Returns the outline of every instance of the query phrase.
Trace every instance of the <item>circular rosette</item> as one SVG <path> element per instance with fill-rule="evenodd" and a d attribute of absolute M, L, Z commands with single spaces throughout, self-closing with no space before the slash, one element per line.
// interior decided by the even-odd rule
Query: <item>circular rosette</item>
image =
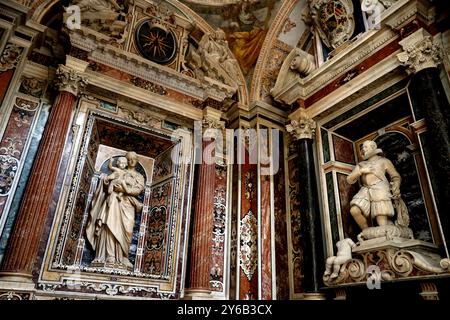
<path fill-rule="evenodd" d="M 159 64 L 167 64 L 173 61 L 176 55 L 177 47 L 176 37 L 172 31 L 160 25 L 155 25 L 149 20 L 144 20 L 137 28 L 135 37 L 136 43 L 140 53 L 146 58 Z"/>

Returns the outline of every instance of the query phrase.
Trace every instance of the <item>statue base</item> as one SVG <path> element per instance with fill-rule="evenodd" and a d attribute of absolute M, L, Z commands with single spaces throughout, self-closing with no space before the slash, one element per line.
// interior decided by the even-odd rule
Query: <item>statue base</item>
<path fill-rule="evenodd" d="M 133 267 L 131 266 L 127 267 L 127 266 L 121 263 L 100 262 L 99 262 L 92 262 L 90 265 L 90 267 L 97 268 L 110 269 L 119 270 L 123 270 L 132 272 L 133 271 Z"/>
<path fill-rule="evenodd" d="M 352 253 L 364 253 L 373 250 L 380 250 L 390 248 L 400 249 L 417 250 L 423 250 L 436 253 L 438 252 L 438 247 L 431 243 L 419 240 L 403 238 L 399 237 L 395 237 L 389 240 L 388 237 L 380 237 L 372 239 L 359 242 L 357 244 L 352 250 Z"/>
<path fill-rule="evenodd" d="M 363 230 L 357 237 L 360 242 L 367 240 L 378 238 L 384 238 L 388 239 L 399 238 L 413 239 L 413 233 L 411 229 L 407 227 L 395 225 L 383 225 L 385 226 L 369 227 Z"/>
<path fill-rule="evenodd" d="M 374 279 L 374 276 L 381 281 L 387 281 L 405 278 L 439 275 L 441 274 L 450 273 L 450 258 L 443 259 L 438 253 L 438 248 L 433 244 L 419 240 L 397 237 L 389 238 L 385 236 L 360 242 L 352 250 L 352 259 L 343 264 L 340 269 L 338 277 L 332 278 L 328 275 L 323 276 L 323 280 L 326 286 L 331 286 L 354 283 L 365 283 Z"/>

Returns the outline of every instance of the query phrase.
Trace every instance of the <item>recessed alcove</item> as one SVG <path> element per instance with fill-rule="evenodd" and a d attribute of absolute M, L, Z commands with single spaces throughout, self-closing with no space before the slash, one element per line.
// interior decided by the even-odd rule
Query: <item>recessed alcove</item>
<path fill-rule="evenodd" d="M 415 239 L 422 240 L 440 246 L 442 242 L 434 209 L 430 189 L 422 156 L 422 151 L 412 125 L 414 121 L 408 96 L 405 90 L 401 89 L 393 93 L 388 88 L 385 95 L 379 94 L 343 112 L 336 112 L 325 119 L 320 126 L 319 158 L 321 159 L 321 171 L 322 191 L 326 195 L 324 203 L 324 220 L 327 237 L 327 251 L 329 255 L 336 254 L 335 242 L 345 238 L 350 238 L 356 242 L 356 237 L 360 230 L 350 213 L 350 201 L 360 188 L 358 183 L 351 185 L 347 182 L 346 178 L 356 164 L 363 160 L 361 153 L 362 143 L 367 140 L 374 140 L 383 151 L 383 155 L 390 160 L 399 173 L 402 179 L 400 190 L 410 216 L 410 227 L 413 231 Z M 368 218 L 369 226 L 374 226 L 375 222 Z"/>

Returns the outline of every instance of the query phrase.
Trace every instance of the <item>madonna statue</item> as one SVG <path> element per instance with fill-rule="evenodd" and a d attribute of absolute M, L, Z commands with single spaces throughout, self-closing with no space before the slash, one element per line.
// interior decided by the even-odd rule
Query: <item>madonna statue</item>
<path fill-rule="evenodd" d="M 134 152 L 128 152 L 125 157 L 127 160 L 127 169 L 119 160 L 118 163 L 123 169 L 114 168 L 113 173 L 108 176 L 102 175 L 93 199 L 91 208 L 89 214 L 86 231 L 87 239 L 95 251 L 95 257 L 90 266 L 101 267 L 106 267 L 132 270 L 133 266 L 128 258 L 135 221 L 135 215 L 142 210 L 143 205 L 136 197 L 144 190 L 145 184 L 144 178 L 135 168 L 138 162 L 137 154 Z M 110 186 L 111 182 L 115 184 Z"/>

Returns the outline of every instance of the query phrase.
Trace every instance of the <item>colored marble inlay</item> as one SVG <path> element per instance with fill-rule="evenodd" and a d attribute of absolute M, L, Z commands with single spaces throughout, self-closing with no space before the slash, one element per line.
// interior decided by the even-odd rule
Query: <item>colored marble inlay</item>
<path fill-rule="evenodd" d="M 16 189 L 13 200 L 9 209 L 8 215 L 0 241 L 0 257 L 2 257 L 16 217 L 25 189 L 26 183 L 29 177 L 31 170 L 37 151 L 48 116 L 49 112 L 49 105 L 43 105 L 38 118 L 37 123 L 31 137 L 31 140 L 27 155 L 24 161 L 22 172 L 19 179 L 18 186 Z M 6 203 L 7 197 L 0 197 L 0 213 Z"/>
<path fill-rule="evenodd" d="M 350 213 L 350 202 L 353 196 L 357 193 L 358 189 L 358 183 L 352 184 L 352 185 L 346 182 L 347 175 L 339 173 L 337 173 L 337 180 L 338 184 L 340 205 L 341 213 L 344 235 L 345 238 L 350 238 L 356 242 L 357 240 L 357 236 L 359 232 L 359 228 Z"/>
<path fill-rule="evenodd" d="M 305 102 L 305 106 L 308 107 L 312 105 L 337 89 L 347 82 L 346 80 L 350 74 L 354 76 L 364 73 L 377 63 L 393 53 L 399 49 L 400 47 L 397 41 L 393 41 L 375 53 L 353 68 L 346 73 L 337 77 L 331 82 L 323 87 L 318 91 L 307 98 Z"/>
<path fill-rule="evenodd" d="M 334 134 L 332 134 L 333 145 L 334 151 L 335 160 L 349 164 L 356 164 L 355 161 L 355 157 L 354 153 L 353 144 L 351 141 L 344 139 Z"/>
<path fill-rule="evenodd" d="M 225 239 L 226 232 L 227 210 L 226 202 L 227 196 L 227 166 L 216 165 L 214 201 L 213 223 L 211 257 L 210 288 L 214 291 L 224 291 L 223 275 L 224 277 Z"/>
<path fill-rule="evenodd" d="M 241 165 L 241 221 L 238 233 L 240 245 L 240 250 L 238 254 L 240 269 L 240 288 L 239 299 L 256 299 L 258 296 L 258 270 L 257 266 L 258 262 L 257 252 L 258 240 L 257 225 L 258 221 L 256 216 L 258 203 L 257 198 L 257 166 L 253 164 L 249 164 L 250 160 L 249 153 L 249 146 L 247 141 L 245 147 L 245 164 Z"/>
<path fill-rule="evenodd" d="M 117 105 L 115 105 L 108 103 L 104 101 L 100 101 L 100 103 L 99 107 L 102 109 L 113 112 L 117 112 Z"/>
<path fill-rule="evenodd" d="M 286 221 L 287 219 L 285 195 L 285 176 L 284 153 L 283 151 L 284 147 L 283 140 L 280 141 L 280 162 L 279 160 L 280 166 L 278 173 L 274 176 L 274 195 L 275 233 L 275 248 L 276 284 L 276 297 L 272 297 L 281 300 L 287 300 L 289 297 L 289 280 L 287 276 L 289 267 L 288 252 L 287 224 Z M 281 134 L 281 139 L 285 138 Z"/>
<path fill-rule="evenodd" d="M 294 293 L 301 293 L 302 291 L 303 277 L 304 273 L 303 271 L 304 261 L 302 245 L 301 222 L 301 217 L 299 195 L 300 189 L 299 172 L 297 162 L 299 157 L 291 159 L 288 163 L 289 175 L 289 192 L 290 214 L 290 223 L 292 247 L 293 278 L 294 282 Z"/>
<path fill-rule="evenodd" d="M 272 241 L 271 236 L 272 232 L 271 219 L 271 205 L 270 198 L 271 194 L 270 185 L 270 176 L 264 175 L 260 176 L 261 196 L 261 240 L 260 238 L 262 249 L 261 257 L 262 289 L 262 294 L 261 298 L 264 300 L 268 300 L 272 299 L 272 278 L 272 245 L 271 247 Z"/>
<path fill-rule="evenodd" d="M 173 191 L 173 180 L 169 179 L 156 186 L 152 186 L 152 191 L 148 218 L 147 223 L 147 229 L 146 242 L 144 251 L 143 272 L 154 275 L 166 276 L 166 272 L 168 268 L 166 256 L 168 253 L 170 243 L 169 238 L 170 228 L 169 230 L 171 212 L 173 205 L 173 201 L 172 197 Z"/>
<path fill-rule="evenodd" d="M 336 244 L 339 240 L 338 226 L 337 217 L 336 205 L 334 191 L 334 187 L 332 173 L 330 172 L 326 174 L 326 183 L 328 199 L 329 216 L 330 220 L 331 227 L 332 239 L 333 244 Z"/>
<path fill-rule="evenodd" d="M 179 103 L 183 103 L 193 105 L 195 108 L 195 104 L 199 102 L 198 101 L 189 96 L 182 93 L 162 86 L 142 78 L 136 77 L 123 71 L 114 68 L 107 65 L 92 61 L 90 61 L 89 69 L 120 81 L 126 82 L 130 84 L 148 91 L 156 94 L 164 96 L 170 99 Z"/>
<path fill-rule="evenodd" d="M 322 128 L 320 129 L 322 141 L 322 147 L 324 163 L 326 163 L 330 161 L 331 160 L 330 153 L 330 148 L 329 144 L 328 131 Z"/>
<path fill-rule="evenodd" d="M 38 104 L 33 102 L 28 101 L 21 99 L 16 99 L 16 102 L 12 110 L 4 133 L 1 141 L 0 142 L 0 195 L 5 197 L 4 203 L 0 207 L 0 218 L 6 204 L 7 198 L 12 192 L 14 183 L 20 173 L 19 168 L 25 147 L 30 137 L 30 129 L 35 117 Z"/>
<path fill-rule="evenodd" d="M 7 70 L 7 71 L 0 73 L 0 108 L 2 104 L 4 97 L 6 94 L 9 87 L 10 82 L 14 74 L 14 70 Z"/>
<path fill-rule="evenodd" d="M 408 147 L 411 143 L 404 135 L 398 132 L 388 132 L 383 135 L 379 136 L 376 140 L 378 147 L 382 149 L 386 157 L 391 160 L 402 179 L 400 187 L 402 198 L 407 206 L 410 218 L 410 228 L 413 230 L 415 239 L 432 242 L 432 236 L 421 188 L 418 176 L 417 167 L 415 163 L 414 156 Z"/>
<path fill-rule="evenodd" d="M 403 80 L 377 94 L 369 99 L 366 100 L 360 104 L 354 107 L 348 111 L 343 113 L 337 117 L 323 125 L 327 130 L 335 126 L 357 114 L 363 111 L 371 106 L 376 103 L 392 95 L 400 90 L 405 88 L 409 80 L 408 78 Z"/>

